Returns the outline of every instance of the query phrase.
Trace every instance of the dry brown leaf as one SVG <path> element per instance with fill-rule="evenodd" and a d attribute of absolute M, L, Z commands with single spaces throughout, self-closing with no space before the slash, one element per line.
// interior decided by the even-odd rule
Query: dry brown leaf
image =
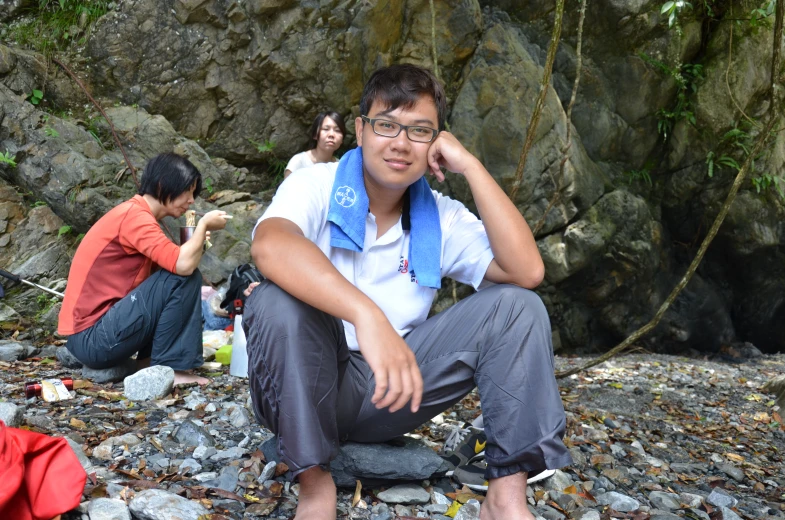
<path fill-rule="evenodd" d="M 86 423 L 83 421 L 72 417 L 69 423 L 71 427 L 76 428 L 82 430 L 87 428 Z"/>
<path fill-rule="evenodd" d="M 359 503 L 361 499 L 362 485 L 360 481 L 361 480 L 356 480 L 356 485 L 354 494 L 352 502 L 352 507 L 355 507 Z"/>

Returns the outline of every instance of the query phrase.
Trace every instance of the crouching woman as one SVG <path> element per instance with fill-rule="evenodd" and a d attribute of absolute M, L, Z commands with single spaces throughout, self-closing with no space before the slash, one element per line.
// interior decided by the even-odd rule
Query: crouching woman
<path fill-rule="evenodd" d="M 226 222 L 224 211 L 210 211 L 199 220 L 192 238 L 179 247 L 164 235 L 159 223 L 166 216 L 178 218 L 188 210 L 201 190 L 202 181 L 200 171 L 189 161 L 173 152 L 155 156 L 146 166 L 138 194 L 112 209 L 94 224 L 81 241 L 72 262 L 63 304 L 59 316 L 58 333 L 68 336 L 66 348 L 87 367 L 102 369 L 118 365 L 137 354 L 137 368 L 153 365 L 168 366 L 175 370 L 175 384 L 194 382 L 205 384 L 209 380 L 192 375 L 189 370 L 202 365 L 202 318 L 200 302 L 201 275 L 197 268 L 203 253 L 203 245 L 211 230 L 224 229 Z"/>

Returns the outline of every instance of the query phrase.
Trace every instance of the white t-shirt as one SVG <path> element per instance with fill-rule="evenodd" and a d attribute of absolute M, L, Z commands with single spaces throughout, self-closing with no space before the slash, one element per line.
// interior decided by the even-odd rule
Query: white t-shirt
<path fill-rule="evenodd" d="M 315 163 L 312 161 L 308 152 L 302 152 L 293 156 L 287 164 L 286 169 L 292 172 L 304 168 L 312 167 Z"/>
<path fill-rule="evenodd" d="M 379 306 L 398 333 L 403 336 L 425 321 L 436 293 L 436 289 L 420 286 L 408 268 L 409 244 L 410 231 L 403 229 L 402 219 L 377 240 L 377 229 L 374 215 L 369 212 L 366 221 L 365 241 L 362 253 L 330 246 L 330 224 L 327 220 L 331 194 L 338 163 L 320 163 L 308 168 L 297 170 L 280 185 L 271 203 L 256 225 L 266 219 L 275 217 L 284 218 L 298 225 L 305 237 L 317 245 L 341 274 Z M 438 208 L 442 235 L 441 260 L 441 277 L 449 277 L 478 289 L 493 258 L 487 235 L 482 222 L 461 203 L 432 190 Z M 350 349 L 359 350 L 353 325 L 344 321 L 347 342 Z"/>

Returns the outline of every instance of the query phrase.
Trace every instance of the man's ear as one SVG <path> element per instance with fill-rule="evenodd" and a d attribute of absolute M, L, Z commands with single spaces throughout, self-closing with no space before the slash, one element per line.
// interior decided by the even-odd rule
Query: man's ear
<path fill-rule="evenodd" d="M 364 124 L 364 120 L 358 116 L 355 120 L 356 139 L 358 147 L 362 147 L 362 139 Z"/>

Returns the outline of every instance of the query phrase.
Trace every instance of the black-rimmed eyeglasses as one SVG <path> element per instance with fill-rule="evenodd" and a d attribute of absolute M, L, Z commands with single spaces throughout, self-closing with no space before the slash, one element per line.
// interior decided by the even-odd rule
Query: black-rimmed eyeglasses
<path fill-rule="evenodd" d="M 435 139 L 439 131 L 430 127 L 414 125 L 409 126 L 382 119 L 371 119 L 366 116 L 360 116 L 364 121 L 370 124 L 374 133 L 378 135 L 390 138 L 394 138 L 398 136 L 402 130 L 405 130 L 407 136 L 411 141 L 425 143 L 429 143 Z"/>

